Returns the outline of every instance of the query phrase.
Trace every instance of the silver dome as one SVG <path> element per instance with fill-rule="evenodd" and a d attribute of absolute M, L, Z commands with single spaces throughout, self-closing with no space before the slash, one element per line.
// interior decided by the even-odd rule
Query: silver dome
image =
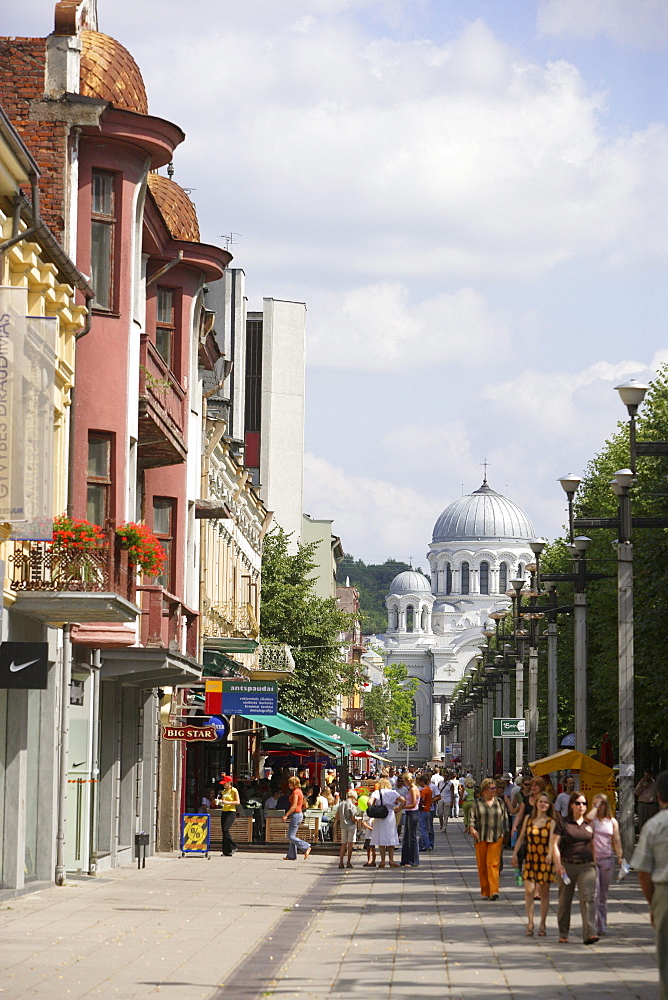
<path fill-rule="evenodd" d="M 515 502 L 497 493 L 489 487 L 485 480 L 480 488 L 471 494 L 466 495 L 449 505 L 438 518 L 433 530 L 433 542 L 441 542 L 455 540 L 507 539 L 523 540 L 535 538 L 535 530 L 530 519 Z"/>
<path fill-rule="evenodd" d="M 412 570 L 400 572 L 393 580 L 389 589 L 389 594 L 412 594 L 427 593 L 431 594 L 431 585 L 428 579 L 422 574 Z"/>

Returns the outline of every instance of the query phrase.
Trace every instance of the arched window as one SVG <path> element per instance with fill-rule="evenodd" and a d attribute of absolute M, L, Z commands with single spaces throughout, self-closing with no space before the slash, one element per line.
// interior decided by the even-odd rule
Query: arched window
<path fill-rule="evenodd" d="M 452 571 L 451 564 L 447 562 L 446 569 L 446 594 L 448 595 L 452 593 Z"/>
<path fill-rule="evenodd" d="M 414 610 L 413 606 L 409 605 L 406 609 L 406 632 L 414 632 Z"/>
<path fill-rule="evenodd" d="M 483 560 L 480 564 L 479 572 L 480 594 L 485 595 L 489 595 L 489 562 Z"/>
<path fill-rule="evenodd" d="M 503 594 L 507 591 L 508 587 L 508 566 L 506 562 L 501 562 L 499 569 L 499 592 Z"/>
<path fill-rule="evenodd" d="M 461 583 L 460 594 L 469 594 L 470 590 L 470 578 L 469 563 L 464 561 L 461 565 Z"/>
<path fill-rule="evenodd" d="M 421 619 L 421 628 L 423 632 L 427 632 L 428 618 L 428 610 L 426 606 L 422 608 Z"/>
<path fill-rule="evenodd" d="M 399 621 L 399 613 L 396 605 L 390 609 L 389 616 L 389 626 L 392 631 L 398 629 Z"/>
<path fill-rule="evenodd" d="M 518 579 L 519 579 L 523 578 L 524 574 L 524 566 L 522 562 L 518 563 Z"/>

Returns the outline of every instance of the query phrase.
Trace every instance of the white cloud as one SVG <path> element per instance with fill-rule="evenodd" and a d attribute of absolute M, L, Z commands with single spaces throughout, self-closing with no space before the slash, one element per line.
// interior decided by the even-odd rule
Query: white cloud
<path fill-rule="evenodd" d="M 373 20 L 364 24 L 360 11 L 378 16 L 384 5 L 294 2 L 289 15 L 271 0 L 250 0 L 233 6 L 234 16 L 211 20 L 207 3 L 192 0 L 185 23 L 174 0 L 166 0 L 156 21 L 153 5 L 121 2 L 113 17 L 131 19 L 132 29 L 118 34 L 138 59 L 147 83 L 151 110 L 182 123 L 189 137 L 176 156 L 177 179 L 193 189 L 207 240 L 232 229 L 243 235 L 234 252 L 244 269 L 273 267 L 307 274 L 316 269 L 360 283 L 424 277 L 466 285 L 484 277 L 529 279 L 565 261 L 595 257 L 614 267 L 651 260 L 665 253 L 667 131 L 659 124 L 631 134 L 606 135 L 606 97 L 586 86 L 577 68 L 563 60 L 541 65 L 503 44 L 481 20 L 458 27 L 447 42 L 399 34 L 388 38 Z M 150 30 L 141 35 L 141 17 L 150 21 Z M 407 5 L 389 5 L 398 16 Z"/>
<path fill-rule="evenodd" d="M 668 41 L 668 7 L 664 0 L 584 0 L 546 0 L 538 8 L 538 30 L 547 35 L 569 36 L 581 39 L 593 39 L 599 36 L 605 36 L 623 45 L 649 50 L 658 49 Z"/>
<path fill-rule="evenodd" d="M 382 561 L 388 558 L 407 559 L 412 556 L 415 564 L 426 566 L 425 552 L 438 511 L 434 512 L 434 504 L 411 487 L 397 485 L 391 481 L 372 477 L 351 475 L 322 458 L 306 453 L 305 458 L 305 508 L 312 516 L 334 518 L 333 531 L 340 535 L 345 549 L 367 562 Z"/>
<path fill-rule="evenodd" d="M 506 321 L 492 312 L 483 296 L 472 289 L 466 288 L 411 304 L 407 287 L 402 284 L 385 282 L 356 288 L 340 294 L 324 293 L 310 297 L 309 348 L 308 361 L 313 366 L 373 371 L 396 371 L 404 369 L 430 368 L 445 362 L 476 366 L 485 352 L 507 349 L 509 337 Z"/>

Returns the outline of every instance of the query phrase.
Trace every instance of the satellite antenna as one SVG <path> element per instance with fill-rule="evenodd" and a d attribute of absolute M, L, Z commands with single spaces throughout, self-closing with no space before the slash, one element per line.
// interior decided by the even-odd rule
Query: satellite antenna
<path fill-rule="evenodd" d="M 239 241 L 234 237 L 240 237 L 242 234 L 231 232 L 228 234 L 221 235 L 218 237 L 225 242 L 225 249 L 229 250 L 232 245 Z"/>

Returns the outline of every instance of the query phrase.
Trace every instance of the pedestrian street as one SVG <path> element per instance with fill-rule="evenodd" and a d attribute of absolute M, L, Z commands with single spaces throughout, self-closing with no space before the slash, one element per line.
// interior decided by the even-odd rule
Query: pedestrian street
<path fill-rule="evenodd" d="M 0 994 L 13 1000 L 164 997 L 174 1000 L 250 1000 L 268 996 L 278 1000 L 343 1000 L 356 997 L 390 1000 L 419 996 L 456 1000 L 536 997 L 551 1000 L 656 1000 L 658 990 L 652 931 L 635 874 L 610 888 L 609 935 L 591 948 L 581 944 L 578 905 L 574 905 L 570 944 L 557 944 L 555 886 L 545 939 L 526 937 L 523 890 L 517 887 L 506 851 L 500 899 L 491 903 L 480 899 L 473 849 L 459 819 L 450 821 L 447 837 L 437 831 L 435 851 L 421 855 L 420 868 L 363 869 L 364 854 L 355 852 L 353 870 L 339 871 L 337 859 L 315 849 L 308 861 L 285 862 L 279 854 L 239 852 L 232 858 L 186 859 L 164 855 L 148 861 L 146 870 L 119 869 L 102 878 L 55 887 L 0 903 Z"/>

